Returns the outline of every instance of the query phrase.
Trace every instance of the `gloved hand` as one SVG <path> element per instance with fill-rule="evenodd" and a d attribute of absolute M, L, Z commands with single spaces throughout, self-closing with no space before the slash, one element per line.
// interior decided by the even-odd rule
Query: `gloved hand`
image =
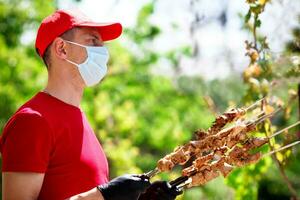
<path fill-rule="evenodd" d="M 177 198 L 175 197 L 183 193 L 180 191 L 175 187 L 171 187 L 171 186 L 168 182 L 164 181 L 156 181 L 145 191 L 147 192 L 142 193 L 138 199 L 139 200 L 173 200 Z"/>
<path fill-rule="evenodd" d="M 105 200 L 137 200 L 140 194 L 146 190 L 146 188 L 150 186 L 150 183 L 148 179 L 143 178 L 139 175 L 123 175 L 112 180 L 106 184 L 98 186 L 97 188 L 98 188 Z"/>

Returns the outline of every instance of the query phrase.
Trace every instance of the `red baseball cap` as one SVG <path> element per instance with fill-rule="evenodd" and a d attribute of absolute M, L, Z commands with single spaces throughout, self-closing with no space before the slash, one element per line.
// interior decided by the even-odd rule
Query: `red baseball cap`
<path fill-rule="evenodd" d="M 122 31 L 122 25 L 119 23 L 97 23 L 92 21 L 84 14 L 77 10 L 58 10 L 43 20 L 38 30 L 35 45 L 37 51 L 40 57 L 43 57 L 44 53 L 48 46 L 52 43 L 54 39 L 62 34 L 67 31 L 75 27 L 93 27 L 97 28 L 101 36 L 103 41 L 113 40 L 117 38 L 121 35 Z"/>

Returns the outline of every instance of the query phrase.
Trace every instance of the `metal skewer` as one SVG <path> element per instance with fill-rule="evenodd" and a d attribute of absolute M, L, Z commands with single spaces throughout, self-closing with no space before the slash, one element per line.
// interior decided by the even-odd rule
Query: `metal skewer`
<path fill-rule="evenodd" d="M 159 173 L 160 172 L 158 168 L 156 168 L 148 172 L 143 174 L 145 176 L 149 178 L 149 179 L 153 177 Z"/>
<path fill-rule="evenodd" d="M 300 121 L 297 121 L 297 122 L 283 129 L 276 132 L 272 135 L 267 138 L 272 138 L 282 133 L 287 130 L 296 126 L 300 124 Z"/>
<path fill-rule="evenodd" d="M 187 186 L 192 182 L 192 178 L 189 178 L 184 184 L 176 186 L 178 190 L 179 190 L 183 191 L 181 190 L 186 189 Z"/>
<path fill-rule="evenodd" d="M 273 154 L 283 150 L 291 147 L 296 145 L 300 143 L 300 141 L 296 141 L 292 143 L 279 148 L 269 152 L 263 155 L 261 158 L 263 158 L 267 156 L 269 156 Z"/>
<path fill-rule="evenodd" d="M 172 187 L 175 186 L 177 186 L 181 184 L 186 182 L 190 177 L 188 176 L 182 176 L 180 177 L 179 177 L 174 180 L 169 182 Z M 193 175 L 197 173 L 196 171 L 192 173 Z"/>
<path fill-rule="evenodd" d="M 272 112 L 273 113 L 266 114 L 251 122 L 251 121 L 247 124 L 246 125 L 256 124 L 254 125 L 256 125 L 271 117 L 275 114 L 281 110 L 281 108 L 278 108 L 278 109 Z"/>
<path fill-rule="evenodd" d="M 245 109 L 246 112 L 251 109 L 255 107 L 256 105 L 257 107 L 257 103 L 258 105 L 261 101 L 265 100 L 266 97 L 264 97 L 260 99 L 255 102 L 246 108 Z"/>

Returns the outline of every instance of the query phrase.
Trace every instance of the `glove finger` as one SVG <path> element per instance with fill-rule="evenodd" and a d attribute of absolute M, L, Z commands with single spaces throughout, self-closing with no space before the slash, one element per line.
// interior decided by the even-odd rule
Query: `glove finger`
<path fill-rule="evenodd" d="M 168 182 L 164 182 L 162 183 L 160 188 L 166 193 L 170 196 L 172 196 L 174 198 L 179 195 L 182 194 L 182 190 L 181 192 L 178 188 L 177 190 L 177 187 L 172 187 Z"/>
<path fill-rule="evenodd" d="M 158 191 L 151 191 L 151 193 L 148 189 L 146 192 L 147 193 L 143 193 L 139 196 L 138 200 L 158 200 L 162 199 L 159 197 L 161 196 L 159 192 L 158 194 Z"/>
<path fill-rule="evenodd" d="M 139 178 L 135 178 L 134 180 L 134 184 L 132 186 L 138 190 L 142 192 L 143 191 L 148 188 L 151 184 L 149 181 L 150 180 L 143 180 Z"/>
<path fill-rule="evenodd" d="M 168 182 L 164 181 L 155 181 L 146 191 L 146 192 L 142 194 L 140 200 L 173 200 L 175 199 L 177 195 L 181 194 L 183 192 L 179 191 L 176 187 L 171 187 L 171 186 Z"/>
<path fill-rule="evenodd" d="M 159 188 L 158 189 L 156 199 L 159 200 L 174 200 L 176 197 L 177 196 L 169 193 L 168 193 L 165 191 Z"/>
<path fill-rule="evenodd" d="M 150 182 L 141 182 L 139 186 L 137 188 L 142 192 L 143 192 L 151 185 Z"/>
<path fill-rule="evenodd" d="M 137 181 L 141 180 L 141 176 L 139 175 L 133 174 L 135 175 L 130 175 L 130 177 L 132 180 L 136 180 Z"/>
<path fill-rule="evenodd" d="M 177 187 L 173 187 L 168 191 L 170 192 L 174 195 L 177 196 L 182 194 L 183 192 L 183 191 L 176 188 Z"/>
<path fill-rule="evenodd" d="M 142 175 L 135 175 L 135 177 L 137 177 L 141 179 L 146 181 L 150 181 L 150 178 L 144 174 L 140 174 Z"/>
<path fill-rule="evenodd" d="M 147 176 L 141 175 L 132 175 L 131 178 L 133 180 L 138 181 L 141 182 L 139 181 L 149 182 L 149 178 L 145 177 Z"/>

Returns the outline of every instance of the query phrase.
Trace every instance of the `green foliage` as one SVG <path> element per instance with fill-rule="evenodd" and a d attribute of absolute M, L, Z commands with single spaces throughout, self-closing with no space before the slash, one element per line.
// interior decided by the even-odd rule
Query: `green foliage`
<path fill-rule="evenodd" d="M 50 13 L 54 9 L 48 4 L 42 4 L 43 1 L 34 1 L 34 3 L 30 1 L 21 3 L 13 0 L 9 1 L 2 1 L 0 3 L 0 60 L 1 68 L 0 85 L 1 83 L 0 92 L 0 106 L 1 110 L 0 121 L 0 129 L 2 129 L 9 116 L 27 99 L 31 97 L 45 83 L 46 77 L 46 71 L 41 62 L 37 57 L 32 44 L 29 46 L 22 45 L 20 39 L 28 27 L 36 27 L 39 25 L 41 18 Z M 41 8 L 37 9 L 32 12 L 28 12 L 27 9 L 37 8 L 38 2 L 43 5 Z"/>
<path fill-rule="evenodd" d="M 147 49 L 141 48 L 140 52 L 141 56 L 136 55 L 114 42 L 111 47 L 112 59 L 108 77 L 98 87 L 87 90 L 84 99 L 84 108 L 88 113 L 89 118 L 96 130 L 99 130 L 98 135 L 101 141 L 111 141 L 110 143 L 103 142 L 104 147 L 111 162 L 111 176 L 119 175 L 123 173 L 127 173 L 131 169 L 140 172 L 146 172 L 155 167 L 157 160 L 167 153 L 171 152 L 173 148 L 187 141 L 191 137 L 191 133 L 200 127 L 207 128 L 213 120 L 213 117 L 206 108 L 205 102 L 201 97 L 201 92 L 198 92 L 203 85 L 203 80 L 198 83 L 202 83 L 192 88 L 186 89 L 190 82 L 184 82 L 188 79 L 184 77 L 175 82 L 165 77 L 152 74 L 150 70 L 151 65 L 156 62 L 159 55 Z M 136 31 L 140 28 L 138 24 L 134 32 L 128 33 L 129 37 L 138 44 L 140 42 L 144 44 L 152 40 L 152 29 L 147 27 L 141 31 Z M 122 153 L 126 148 L 128 152 L 136 152 L 138 156 L 133 159 L 132 165 L 122 169 L 116 163 L 127 160 L 129 158 Z M 142 20 L 147 21 L 150 15 L 153 11 L 153 4 L 148 4 L 142 8 L 137 21 Z M 108 149 L 114 149 L 115 153 L 113 157 Z M 117 58 L 121 55 L 121 61 Z M 181 49 L 186 52 L 186 48 Z M 144 22 L 142 26 L 146 26 Z"/>
<path fill-rule="evenodd" d="M 37 27 L 40 23 L 41 19 L 53 11 L 54 7 L 50 4 L 40 0 L 30 1 L 4 0 L 0 0 L 0 63 L 1 67 L 0 76 L 0 131 L 2 132 L 4 125 L 8 119 L 16 110 L 16 109 L 32 96 L 39 90 L 40 90 L 45 83 L 46 79 L 46 70 L 39 59 L 38 60 L 32 43 L 28 46 L 21 44 L 21 38 L 26 31 L 30 28 Z"/>
<path fill-rule="evenodd" d="M 299 55 L 300 51 L 300 25 L 299 27 L 300 21 L 300 14 L 298 17 L 298 26 L 294 27 L 292 31 L 293 39 L 294 40 L 292 40 L 288 42 L 287 42 L 286 46 L 286 50 L 289 52 L 298 53 Z"/>
<path fill-rule="evenodd" d="M 192 137 L 192 132 L 199 128 L 207 129 L 212 123 L 214 116 L 208 108 L 203 96 L 210 96 L 215 103 L 218 111 L 223 111 L 229 106 L 240 105 L 241 101 L 247 103 L 269 93 L 268 88 L 272 79 L 279 76 L 273 68 L 273 64 L 265 54 L 257 62 L 261 70 L 259 76 L 253 77 L 252 70 L 244 85 L 240 77 L 233 77 L 223 80 L 215 80 L 207 82 L 199 77 L 178 76 L 170 78 L 152 73 L 151 70 L 160 58 L 166 58 L 176 70 L 180 56 L 192 56 L 192 47 L 186 46 L 171 50 L 163 55 L 151 50 L 151 42 L 162 33 L 160 29 L 149 20 L 155 12 L 155 0 L 144 6 L 140 11 L 134 28 L 125 30 L 125 37 L 129 45 L 122 45 L 116 42 L 109 44 L 111 57 L 109 65 L 109 73 L 106 79 L 99 85 L 85 91 L 82 107 L 93 127 L 108 157 L 110 165 L 110 176 L 114 177 L 126 173 L 141 173 L 146 172 L 154 168 L 157 160 L 166 154 L 171 152 L 173 148 L 186 142 Z M 32 43 L 26 45 L 21 43 L 21 37 L 28 31 L 36 30 L 41 20 L 55 9 L 56 4 L 38 0 L 32 1 L 0 0 L 0 63 L 1 67 L 0 76 L 0 129 L 2 130 L 5 123 L 15 110 L 38 91 L 42 89 L 46 82 L 47 72 L 40 59 L 36 54 Z M 180 198 L 188 200 L 193 199 L 257 199 L 261 192 L 265 190 L 266 184 L 277 185 L 284 185 L 281 179 L 269 171 L 277 172 L 271 158 L 265 158 L 256 165 L 252 165 L 242 169 L 236 169 L 226 180 L 219 178 L 202 187 L 187 190 Z M 286 152 L 281 155 L 288 169 L 287 173 L 293 182 L 297 182 L 299 167 L 299 152 L 294 159 Z M 261 25 L 258 15 L 263 11 L 266 1 L 253 1 L 244 22 L 248 23 L 254 18 L 255 28 Z M 278 121 L 279 126 L 284 126 L 290 121 L 296 120 L 296 105 L 292 104 L 289 112 L 283 113 Z M 173 180 L 180 175 L 178 168 L 174 172 L 162 174 L 155 179 Z M 288 100 L 286 87 L 275 92 L 285 100 Z M 274 192 L 279 195 L 288 195 L 287 189 L 282 186 L 282 190 Z M 266 39 L 262 38 L 258 40 L 261 47 L 267 49 Z M 288 88 L 295 89 L 295 84 L 290 84 Z M 295 75 L 296 71 L 291 71 L 290 75 Z M 283 137 L 279 142 L 285 142 Z M 268 151 L 268 147 L 261 151 Z M 267 187 L 270 193 L 272 188 Z"/>
<path fill-rule="evenodd" d="M 250 62 L 243 75 L 245 84 L 249 87 L 244 97 L 244 102 L 252 102 L 265 96 L 278 96 L 285 104 L 283 114 L 278 114 L 274 120 L 277 125 L 276 127 L 270 120 L 263 123 L 258 129 L 266 135 L 270 135 L 278 128 L 282 128 L 292 121 L 297 121 L 296 112 L 297 109 L 295 91 L 297 84 L 289 81 L 289 78 L 296 77 L 299 69 L 299 63 L 294 64 L 286 61 L 278 64 L 269 51 L 269 47 L 266 37 L 261 37 L 256 30 L 262 25 L 259 17 L 262 13 L 268 1 L 249 1 L 249 11 L 244 18 L 246 23 L 250 23 L 246 27 L 253 35 L 253 42 L 246 41 L 247 56 L 249 56 Z M 272 191 L 274 185 L 285 185 L 288 180 L 291 185 L 296 185 L 296 181 L 292 180 L 292 176 L 282 174 L 289 174 L 292 166 L 298 166 L 299 162 L 291 162 L 291 151 L 287 150 L 276 154 L 275 159 L 265 158 L 257 164 L 234 171 L 227 180 L 227 185 L 236 188 L 235 199 L 288 199 L 289 196 L 295 196 L 298 194 L 287 187 L 283 187 L 279 190 Z M 273 138 L 270 142 L 270 149 L 279 147 L 290 142 L 295 139 L 295 135 L 286 136 Z M 271 171 L 279 171 L 281 175 L 275 177 Z M 285 84 L 276 85 L 278 80 L 284 81 Z M 290 55 L 282 55 L 287 56 L 287 60 L 290 60 Z M 264 152 L 269 151 L 265 146 Z M 290 114 L 291 110 L 293 110 L 294 114 Z M 288 95 L 286 91 L 290 91 Z M 279 168 L 275 168 L 278 164 Z M 283 176 L 288 177 L 287 180 Z"/>

